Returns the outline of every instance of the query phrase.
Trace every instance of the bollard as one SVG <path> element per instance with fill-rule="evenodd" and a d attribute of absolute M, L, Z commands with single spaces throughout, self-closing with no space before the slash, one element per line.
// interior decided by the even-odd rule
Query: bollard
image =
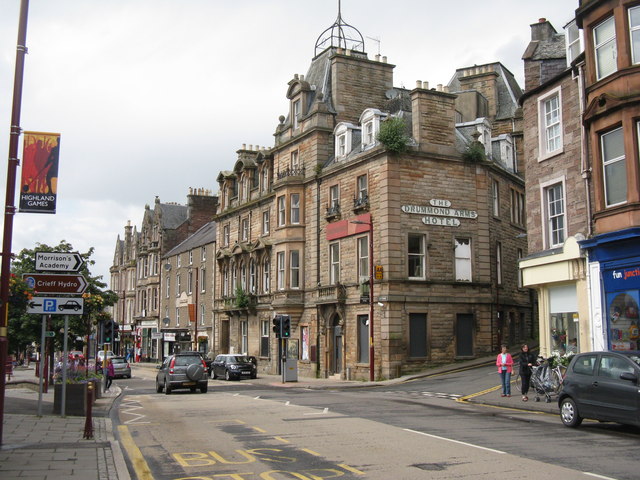
<path fill-rule="evenodd" d="M 93 430 L 92 415 L 93 393 L 93 389 L 94 387 L 93 382 L 89 382 L 87 386 L 86 405 L 86 415 L 85 426 L 84 430 L 83 439 L 93 439 Z"/>

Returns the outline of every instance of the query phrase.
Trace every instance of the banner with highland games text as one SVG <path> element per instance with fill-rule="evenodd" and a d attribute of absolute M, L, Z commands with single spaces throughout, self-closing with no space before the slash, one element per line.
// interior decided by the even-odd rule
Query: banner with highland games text
<path fill-rule="evenodd" d="M 59 156 L 60 134 L 56 133 L 30 132 L 24 132 L 24 141 L 20 190 L 19 212 L 32 213 L 45 213 L 56 214 L 56 209 Z"/>

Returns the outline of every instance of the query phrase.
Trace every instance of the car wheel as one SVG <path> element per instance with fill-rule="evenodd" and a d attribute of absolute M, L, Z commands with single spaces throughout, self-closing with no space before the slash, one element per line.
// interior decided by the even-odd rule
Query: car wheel
<path fill-rule="evenodd" d="M 567 397 L 562 400 L 560 407 L 560 414 L 562 422 L 565 426 L 574 428 L 579 426 L 582 422 L 582 417 L 578 414 L 578 409 L 573 399 Z"/>
<path fill-rule="evenodd" d="M 211 373 L 213 379 L 217 379 L 218 377 L 218 376 L 215 371 L 215 369 L 213 369 L 212 371 L 212 375 Z"/>
<path fill-rule="evenodd" d="M 195 393 L 196 391 L 196 387 L 194 386 L 195 387 L 190 387 L 190 391 L 191 393 Z"/>
<path fill-rule="evenodd" d="M 162 393 L 163 389 L 163 387 L 156 378 L 156 392 L 158 393 Z"/>
<path fill-rule="evenodd" d="M 171 389 L 169 385 L 167 383 L 165 378 L 164 385 L 164 390 L 166 395 L 172 394 L 171 393 Z"/>
<path fill-rule="evenodd" d="M 252 379 L 256 379 L 257 377 L 257 373 L 252 373 L 251 378 Z"/>
<path fill-rule="evenodd" d="M 229 371 L 227 369 L 225 372 L 225 379 L 226 381 L 230 381 L 231 380 L 231 376 Z"/>
<path fill-rule="evenodd" d="M 205 384 L 200 387 L 201 394 L 202 393 L 207 393 L 208 387 L 208 386 L 209 385 Z"/>

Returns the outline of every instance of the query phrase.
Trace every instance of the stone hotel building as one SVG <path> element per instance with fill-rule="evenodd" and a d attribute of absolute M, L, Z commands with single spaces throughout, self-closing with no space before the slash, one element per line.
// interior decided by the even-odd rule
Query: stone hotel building
<path fill-rule="evenodd" d="M 274 146 L 242 145 L 235 163 L 218 175 L 219 207 L 215 217 L 217 237 L 213 346 L 216 353 L 234 352 L 257 356 L 260 372 L 278 373 L 281 352 L 271 325 L 275 314 L 290 315 L 292 330 L 286 349 L 288 357 L 296 358 L 299 375 L 358 379 L 395 377 L 434 364 L 495 353 L 501 342 L 512 344 L 535 335 L 531 292 L 522 286 L 517 261 L 526 255 L 522 117 L 516 101 L 522 92 L 511 73 L 500 63 L 458 69 L 447 86 L 418 81 L 413 89 L 393 87 L 394 66 L 384 57 L 367 58 L 362 34 L 339 19 L 320 36 L 306 74 L 295 74 L 286 87 L 289 109 L 276 127 Z"/>

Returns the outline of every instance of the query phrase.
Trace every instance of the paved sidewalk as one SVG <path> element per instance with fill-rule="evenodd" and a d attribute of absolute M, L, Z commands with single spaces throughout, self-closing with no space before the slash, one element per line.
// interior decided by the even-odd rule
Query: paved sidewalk
<path fill-rule="evenodd" d="M 72 416 L 61 417 L 53 414 L 53 388 L 49 387 L 49 392 L 42 395 L 42 416 L 38 416 L 38 379 L 33 368 L 16 368 L 12 379 L 7 382 L 5 393 L 5 406 L 3 428 L 3 443 L 0 449 L 0 479 L 5 480 L 57 480 L 61 479 L 80 480 L 129 480 L 130 478 L 119 443 L 114 439 L 111 421 L 107 416 L 112 403 L 120 393 L 120 389 L 114 386 L 93 404 L 93 439 L 83 439 L 86 417 Z"/>

